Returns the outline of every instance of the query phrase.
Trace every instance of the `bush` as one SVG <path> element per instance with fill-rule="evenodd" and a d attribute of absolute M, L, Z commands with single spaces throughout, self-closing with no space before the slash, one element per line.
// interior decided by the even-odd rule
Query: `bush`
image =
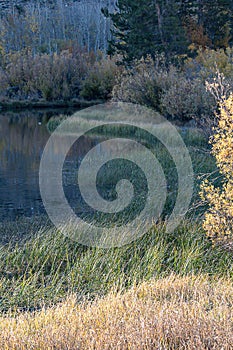
<path fill-rule="evenodd" d="M 92 100 L 101 99 L 105 100 L 111 97 L 112 90 L 116 80 L 117 73 L 119 69 L 116 64 L 114 59 L 106 58 L 107 59 L 102 59 L 94 64 L 94 66 L 90 69 L 88 74 L 82 85 L 82 88 L 80 94 L 82 97 L 88 100 Z"/>
<path fill-rule="evenodd" d="M 161 99 L 161 103 L 164 113 L 174 117 L 178 118 L 182 120 L 189 120 L 193 118 L 198 120 L 200 119 L 204 119 L 211 114 L 213 115 L 214 110 L 216 105 L 214 99 L 211 95 L 206 89 L 204 85 L 199 78 L 193 79 L 189 79 L 183 74 L 179 73 L 174 76 L 171 83 L 169 87 L 163 94 Z"/>
<path fill-rule="evenodd" d="M 64 50 L 60 55 L 54 54 L 50 55 L 46 54 L 34 55 L 30 52 L 18 52 L 7 55 L 3 69 L 4 75 L 0 73 L 0 85 L 7 81 L 9 88 L 9 93 L 7 92 L 9 98 L 25 99 L 42 97 L 47 100 L 71 99 L 78 96 L 81 88 L 81 82 L 83 78 L 87 73 L 88 66 L 90 58 L 87 54 L 79 52 L 80 53 L 73 53 L 68 50 Z"/>
<path fill-rule="evenodd" d="M 215 103 L 210 93 L 206 91 L 204 82 L 197 78 L 188 78 L 186 72 L 180 70 L 176 67 L 172 65 L 167 66 L 164 56 L 160 54 L 154 60 L 149 56 L 145 59 L 135 62 L 133 66 L 130 70 L 125 70 L 113 90 L 113 95 L 114 99 L 127 102 L 137 103 L 148 106 L 165 115 L 184 120 L 188 120 L 195 116 L 201 117 L 203 115 L 212 113 Z"/>
<path fill-rule="evenodd" d="M 136 103 L 154 108 L 155 110 L 160 111 L 161 108 L 160 103 L 160 99 L 164 83 L 164 75 L 166 74 L 165 67 L 165 59 L 163 55 L 157 55 L 154 61 L 149 55 L 148 57 L 140 60 L 136 60 L 133 65 L 131 69 L 124 69 L 116 84 L 113 89 L 113 99 L 120 101 Z"/>
<path fill-rule="evenodd" d="M 210 141 L 212 145 L 212 152 L 216 160 L 218 168 L 223 177 L 222 188 L 216 187 L 207 180 L 202 184 L 201 193 L 202 198 L 207 201 L 209 205 L 209 209 L 206 214 L 203 226 L 206 231 L 208 236 L 215 242 L 226 243 L 232 245 L 233 231 L 233 151 L 233 95 L 231 94 L 229 98 L 220 102 L 220 109 L 218 117 L 218 124 L 215 128 L 215 132 Z"/>
<path fill-rule="evenodd" d="M 186 72 L 192 76 L 200 77 L 204 81 L 210 78 L 215 77 L 217 70 L 221 73 L 228 79 L 233 79 L 233 48 L 228 47 L 226 50 L 222 49 L 214 50 L 210 49 L 202 50 L 198 50 L 196 58 L 193 59 L 189 58 L 185 63 L 185 67 Z"/>
<path fill-rule="evenodd" d="M 88 100 L 97 99 L 106 99 L 110 97 L 118 72 L 120 69 L 116 64 L 114 59 L 98 57 L 92 53 L 88 54 L 83 52 L 67 49 L 58 54 L 42 54 L 34 55 L 29 51 L 18 52 L 9 54 L 5 57 L 0 72 L 0 84 L 1 88 L 0 93 L 10 98 L 21 99 L 43 98 L 46 100 L 67 100 L 81 96 Z"/>

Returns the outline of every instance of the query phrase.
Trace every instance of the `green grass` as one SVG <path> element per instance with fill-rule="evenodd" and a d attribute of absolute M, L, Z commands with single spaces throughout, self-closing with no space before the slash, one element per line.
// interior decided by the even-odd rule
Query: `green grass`
<path fill-rule="evenodd" d="M 98 248 L 88 248 L 80 245 L 53 229 L 45 229 L 31 236 L 22 243 L 10 243 L 2 245 L 0 249 L 0 273 L 1 277 L 0 288 L 0 308 L 2 312 L 21 310 L 31 310 L 39 308 L 44 305 L 50 305 L 62 300 L 70 293 L 75 293 L 80 300 L 104 295 L 112 290 L 121 290 L 152 278 L 160 278 L 173 273 L 181 275 L 187 275 L 191 274 L 198 275 L 203 273 L 212 276 L 233 278 L 232 255 L 218 248 L 213 248 L 199 224 L 192 222 L 185 222 L 171 234 L 165 233 L 162 225 L 155 226 L 146 235 L 129 245 L 119 248 L 114 248 L 106 250 Z"/>

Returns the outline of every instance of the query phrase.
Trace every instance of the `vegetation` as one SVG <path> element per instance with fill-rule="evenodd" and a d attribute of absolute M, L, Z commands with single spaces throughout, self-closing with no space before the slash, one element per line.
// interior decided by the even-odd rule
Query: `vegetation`
<path fill-rule="evenodd" d="M 11 349 L 17 350 L 25 348 L 32 349 L 96 349 L 156 349 L 211 349 L 230 349 L 232 345 L 232 301 L 233 290 L 231 282 L 226 279 L 209 279 L 206 275 L 184 277 L 172 276 L 144 283 L 139 286 L 135 286 L 127 292 L 117 294 L 113 293 L 93 303 L 78 304 L 76 296 L 72 296 L 62 303 L 48 310 L 45 309 L 35 314 L 22 314 L 14 318 L 4 317 L 0 318 L 0 327 L 1 331 L 0 342 L 1 349 Z"/>
<path fill-rule="evenodd" d="M 203 274 L 220 278 L 232 279 L 233 273 L 232 254 L 224 251 L 217 247 L 213 248 L 210 241 L 206 238 L 203 230 L 198 223 L 185 222 L 174 232 L 167 235 L 162 224 L 154 226 L 149 232 L 140 239 L 124 247 L 105 250 L 100 248 L 90 248 L 82 246 L 66 237 L 61 233 L 51 228 L 39 229 L 37 234 L 32 232 L 24 237 L 24 239 L 15 244 L 11 239 L 10 243 L 1 246 L 1 262 L 0 266 L 1 276 L 0 290 L 1 294 L 1 312 L 13 313 L 23 311 L 31 311 L 39 309 L 44 306 L 50 306 L 65 299 L 67 295 L 75 293 L 80 302 L 86 299 L 92 300 L 103 296 L 112 291 L 125 290 L 134 285 L 154 278 L 158 279 L 164 276 L 168 276 L 172 273 L 183 276 L 193 274 L 197 276 Z"/>
<path fill-rule="evenodd" d="M 120 70 L 116 64 L 115 59 L 110 60 L 109 58 L 103 58 L 99 61 L 96 61 L 93 66 L 89 68 L 86 78 L 82 84 L 82 88 L 80 94 L 84 99 L 90 100 L 94 100 L 99 99 L 106 100 L 112 97 L 112 91 L 115 84 L 117 75 L 120 74 Z"/>
<path fill-rule="evenodd" d="M 174 0 L 165 1 L 137 0 L 119 0 L 116 5 L 117 10 L 110 14 L 107 8 L 104 12 L 106 17 L 110 17 L 113 23 L 113 39 L 110 43 L 109 51 L 111 54 L 116 52 L 123 55 L 125 63 L 130 63 L 135 59 L 139 59 L 148 55 L 152 55 L 156 52 L 165 52 L 167 56 L 187 55 L 189 49 L 196 47 L 210 47 L 214 49 L 225 48 L 229 46 L 231 38 L 232 23 L 232 5 L 230 0 L 217 0 L 211 1 L 207 0 L 199 1 L 198 0 L 178 2 Z"/>
<path fill-rule="evenodd" d="M 0 20 L 0 100 L 2 106 L 11 100 L 18 101 L 57 101 L 71 102 L 75 99 L 96 100 L 105 100 L 113 97 L 118 100 L 129 101 L 147 105 L 164 114 L 173 118 L 201 120 L 213 115 L 216 105 L 209 93 L 205 91 L 205 81 L 213 78 L 217 69 L 226 76 L 227 82 L 231 86 L 233 77 L 232 60 L 232 8 L 230 0 L 201 1 L 157 1 L 145 0 L 141 1 L 121 0 L 117 2 L 102 0 L 97 2 L 73 1 L 66 4 L 62 1 L 48 2 L 39 1 L 35 4 L 29 0 L 13 5 L 6 0 Z M 125 70 L 119 67 L 118 62 L 126 65 Z M 106 57 L 107 50 L 112 57 Z"/>
<path fill-rule="evenodd" d="M 26 48 L 30 48 L 34 54 L 48 53 L 46 54 L 58 53 L 69 46 L 77 46 L 82 50 L 96 53 L 100 50 L 104 52 L 106 51 L 110 37 L 110 22 L 104 18 L 101 12 L 101 8 L 106 6 L 111 10 L 114 8 L 115 0 L 101 0 L 97 1 L 93 0 L 86 1 L 84 0 L 78 1 L 72 0 L 68 1 L 58 0 L 17 0 L 13 1 L 9 0 L 0 0 L 0 50 L 6 53 L 22 51 Z"/>
<path fill-rule="evenodd" d="M 88 248 L 80 245 L 44 223 L 42 218 L 35 220 L 33 226 L 30 220 L 25 222 L 21 220 L 15 223 L 3 223 L 0 228 L 2 242 L 0 252 L 0 262 L 1 283 L 0 287 L 1 301 L 0 307 L 2 311 L 32 310 L 53 304 L 64 299 L 67 294 L 75 293 L 79 300 L 105 295 L 112 290 L 124 290 L 143 281 L 147 281 L 151 278 L 159 278 L 173 273 L 183 275 L 204 273 L 210 276 L 224 276 L 231 279 L 232 273 L 232 258 L 230 253 L 222 251 L 217 247 L 213 249 L 210 241 L 205 234 L 197 218 L 203 212 L 204 208 L 199 207 L 199 189 L 200 181 L 199 176 L 217 170 L 212 157 L 209 153 L 207 140 L 199 130 L 179 128 L 180 132 L 189 149 L 195 173 L 195 189 L 193 199 L 193 209 L 189 214 L 189 218 L 175 232 L 167 234 L 162 223 L 156 225 L 142 238 L 125 247 L 106 250 L 98 248 Z M 151 150 L 155 153 L 163 168 L 168 186 L 168 194 L 163 216 L 168 215 L 173 209 L 177 191 L 177 181 L 174 171 L 174 163 L 164 147 L 157 142 Z M 84 111 L 83 118 L 79 120 L 80 129 L 84 125 L 94 126 L 97 120 L 104 115 L 101 111 L 99 116 L 94 109 L 92 117 Z M 107 174 L 102 174 L 103 178 L 99 178 L 99 183 L 103 182 L 107 192 L 116 181 L 118 174 L 108 169 Z M 74 130 L 71 122 L 70 130 Z M 59 121 L 55 117 L 54 122 Z"/>
<path fill-rule="evenodd" d="M 0 92 L 2 96 L 2 102 L 8 99 L 19 100 L 32 100 L 37 101 L 41 99 L 48 101 L 65 101 L 74 99 L 84 97 L 88 100 L 97 99 L 106 99 L 111 95 L 111 91 L 114 85 L 115 79 L 116 66 L 114 61 L 107 58 L 96 57 L 91 54 L 81 52 L 77 49 L 72 48 L 67 50 L 62 51 L 59 55 L 55 53 L 51 55 L 43 54 L 33 55 L 31 51 L 19 52 L 12 53 L 5 56 L 2 65 L 0 72 L 0 79 L 1 83 Z"/>
<path fill-rule="evenodd" d="M 144 59 L 135 62 L 130 71 L 127 68 L 119 78 L 117 83 L 114 87 L 113 92 L 113 98 L 120 101 L 138 103 L 152 108 L 166 116 L 181 120 L 189 120 L 195 117 L 200 119 L 213 114 L 216 104 L 211 94 L 205 89 L 205 84 L 201 78 L 201 70 L 199 74 L 192 75 L 185 66 L 182 70 L 173 65 L 167 66 L 164 55 L 160 54 L 153 59 L 149 55 Z"/>
<path fill-rule="evenodd" d="M 218 124 L 215 128 L 215 132 L 210 141 L 212 145 L 212 153 L 216 159 L 217 165 L 223 177 L 221 187 L 216 187 L 207 180 L 202 184 L 202 195 L 204 199 L 206 199 L 209 204 L 209 210 L 205 216 L 204 227 L 213 241 L 219 241 L 229 246 L 227 247 L 232 249 L 233 221 L 233 144 L 233 97 L 232 93 L 227 100 L 223 99 L 220 104 L 220 112 L 218 116 Z"/>
<path fill-rule="evenodd" d="M 233 341 L 232 335 L 233 227 L 233 98 L 231 91 L 233 83 L 233 9 L 231 0 L 153 1 L 149 0 L 53 1 L 32 0 L 0 1 L 1 8 L 0 17 L 0 107 L 9 104 L 60 104 L 90 103 L 97 99 L 101 101 L 110 99 L 143 105 L 175 121 L 190 153 L 194 170 L 194 194 L 191 208 L 186 218 L 174 232 L 166 233 L 164 222 L 173 209 L 177 194 L 177 176 L 174 163 L 163 145 L 156 141 L 151 148 L 162 166 L 167 182 L 168 195 L 160 220 L 142 237 L 123 247 L 107 249 L 83 246 L 69 238 L 68 231 L 62 233 L 54 228 L 44 217 L 29 219 L 0 223 L 0 342 L 1 349 L 171 349 L 231 349 Z M 109 175 L 99 173 L 98 182 L 107 184 L 101 194 L 110 201 L 116 194 L 111 188 L 125 170 L 122 165 L 117 172 L 109 166 Z M 79 117 L 79 127 L 96 126 L 99 121 L 111 121 L 96 109 L 95 115 L 84 112 Z M 116 129 L 102 126 L 100 133 L 89 133 L 88 137 L 115 136 Z M 67 117 L 61 114 L 59 118 L 51 118 L 47 128 L 51 132 Z M 154 119 L 144 115 L 141 125 L 153 127 Z M 198 125 L 211 132 L 210 145 Z M 134 137 L 133 133 L 126 135 L 126 128 L 118 127 L 117 135 Z M 67 128 L 72 132 L 73 124 L 68 118 Z M 196 122 L 195 128 L 185 124 L 191 120 Z M 126 121 L 123 113 L 115 122 Z M 140 198 L 135 203 L 135 208 L 141 205 Z"/>

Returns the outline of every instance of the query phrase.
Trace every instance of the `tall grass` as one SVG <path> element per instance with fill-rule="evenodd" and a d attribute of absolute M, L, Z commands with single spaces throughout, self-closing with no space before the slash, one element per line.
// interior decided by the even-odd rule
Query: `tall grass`
<path fill-rule="evenodd" d="M 124 247 L 105 250 L 100 248 L 89 248 L 82 246 L 66 237 L 54 229 L 48 229 L 31 236 L 22 243 L 9 243 L 1 246 L 0 253 L 0 272 L 1 276 L 0 291 L 1 298 L 0 311 L 5 312 L 16 312 L 22 310 L 33 310 L 56 303 L 62 300 L 69 294 L 75 293 L 79 301 L 85 298 L 91 299 L 102 296 L 113 290 L 121 290 L 152 278 L 160 278 L 173 273 L 181 275 L 200 274 L 204 273 L 210 276 L 232 278 L 233 274 L 232 255 L 212 246 L 199 225 L 193 222 L 184 222 L 174 233 L 165 233 L 163 225 L 156 225 L 143 237 Z"/>
<path fill-rule="evenodd" d="M 177 277 L 173 275 L 169 277 L 142 283 L 139 287 L 135 286 L 125 293 L 112 293 L 104 298 L 92 303 L 85 302 L 81 304 L 77 303 L 76 297 L 69 297 L 66 301 L 48 310 L 44 309 L 34 314 L 21 314 L 15 318 L 5 317 L 0 317 L 0 345 L 1 349 L 17 350 L 22 349 L 58 350 L 69 349 L 91 349 L 99 350 L 116 349 L 121 350 L 132 349 L 136 350 L 147 349 L 173 350 L 178 349 L 194 350 L 215 349 L 232 349 L 233 337 L 232 328 L 233 324 L 232 319 L 233 287 L 230 280 L 210 280 L 206 275 L 185 277 Z"/>
<path fill-rule="evenodd" d="M 199 184 L 205 174 L 218 178 L 215 163 L 209 152 L 207 141 L 199 130 L 180 128 L 179 130 L 189 150 L 194 169 L 195 185 L 192 208 L 186 220 L 173 232 L 167 234 L 163 222 L 156 224 L 142 237 L 123 247 L 107 249 L 82 246 L 51 226 L 46 218 L 19 220 L 13 223 L 0 224 L 0 349 L 136 349 L 230 349 L 233 342 L 232 333 L 232 303 L 233 257 L 231 253 L 211 244 L 202 228 L 200 217 L 203 211 L 199 205 Z M 161 145 L 156 143 L 153 150 L 161 163 L 169 185 L 165 214 L 173 208 L 177 190 L 175 186 L 174 163 Z M 85 117 L 82 123 L 96 122 Z"/>
<path fill-rule="evenodd" d="M 221 251 L 218 247 L 213 248 L 202 229 L 198 216 L 204 210 L 198 205 L 199 177 L 208 172 L 211 173 L 215 171 L 216 167 L 213 159 L 210 155 L 206 138 L 196 129 L 181 128 L 179 130 L 190 152 L 193 164 L 195 176 L 195 187 L 193 201 L 194 210 L 190 212 L 189 218 L 178 227 L 175 232 L 166 234 L 163 224 L 157 224 L 143 237 L 124 247 L 106 250 L 98 248 L 89 248 L 82 246 L 66 237 L 46 223 L 40 218 L 37 224 L 28 219 L 25 223 L 21 220 L 14 223 L 0 225 L 0 308 L 2 312 L 22 310 L 33 310 L 53 304 L 64 299 L 68 293 L 75 293 L 78 299 L 88 298 L 92 299 L 96 297 L 105 295 L 112 290 L 126 289 L 135 284 L 155 278 L 160 278 L 173 273 L 184 275 L 205 273 L 211 276 L 223 276 L 231 278 L 233 269 L 231 253 Z M 155 144 L 153 150 L 161 163 L 169 185 L 168 196 L 164 212 L 168 213 L 174 205 L 176 191 L 174 173 L 174 164 L 160 144 Z"/>

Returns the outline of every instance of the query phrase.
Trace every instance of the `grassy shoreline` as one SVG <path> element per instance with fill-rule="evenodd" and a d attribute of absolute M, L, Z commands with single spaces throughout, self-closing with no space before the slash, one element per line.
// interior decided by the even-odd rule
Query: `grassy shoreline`
<path fill-rule="evenodd" d="M 223 250 L 219 247 L 213 248 L 210 241 L 206 237 L 201 226 L 193 221 L 185 221 L 172 233 L 166 233 L 163 224 L 155 225 L 149 232 L 139 239 L 123 247 L 107 249 L 85 247 L 67 237 L 53 228 L 46 228 L 42 226 L 34 227 L 35 231 L 20 241 L 15 242 L 11 241 L 0 246 L 0 273 L 1 277 L 0 290 L 1 299 L 0 304 L 0 311 L 4 313 L 37 310 L 44 306 L 50 306 L 62 301 L 70 294 L 76 294 L 79 300 L 88 299 L 92 300 L 106 295 L 113 290 L 125 290 L 144 281 L 148 281 L 152 278 L 158 279 L 173 274 L 187 276 L 205 274 L 214 278 L 224 278 L 233 279 L 233 261 L 232 253 Z"/>
<path fill-rule="evenodd" d="M 1 296 L 0 309 L 3 313 L 12 310 L 33 310 L 59 302 L 65 298 L 68 293 L 75 293 L 81 299 L 88 296 L 92 299 L 105 295 L 114 288 L 128 288 L 134 284 L 153 278 L 160 278 L 171 273 L 180 274 L 206 273 L 210 275 L 227 276 L 232 276 L 233 267 L 231 257 L 228 253 L 212 247 L 201 227 L 198 217 L 201 213 L 201 209 L 196 216 L 191 212 L 188 219 L 173 233 L 166 235 L 162 224 L 154 226 L 152 230 L 140 239 L 127 246 L 106 250 L 98 248 L 86 248 L 64 236 L 50 225 L 49 227 L 38 217 L 34 221 L 29 219 L 24 223 L 19 221 L 0 225 L 0 230 L 2 239 L 0 246 L 0 273 L 1 279 L 0 292 Z M 199 182 L 199 176 L 215 170 L 215 164 L 209 152 L 206 137 L 196 129 L 178 129 L 189 150 L 193 165 L 195 175 L 194 204 L 198 202 Z M 173 162 L 162 145 L 155 143 L 153 151 L 161 163 L 169 185 L 165 213 L 169 214 L 174 206 L 177 190 Z M 79 112 L 80 118 L 79 127 L 95 124 L 100 121 L 109 122 L 108 115 L 103 121 L 103 114 L 93 109 L 91 114 L 87 111 Z M 115 183 L 116 170 L 113 175 L 109 168 L 110 178 L 103 173 L 105 187 L 111 179 L 110 185 Z M 153 117 L 149 114 L 144 122 L 153 123 Z M 139 119 L 140 115 L 134 115 L 133 118 Z M 56 117 L 54 121 L 61 120 Z M 168 131 L 165 136 L 169 138 Z"/>
<path fill-rule="evenodd" d="M 200 349 L 231 349 L 232 337 L 233 254 L 219 246 L 214 247 L 202 228 L 201 217 L 203 210 L 200 210 L 198 200 L 199 184 L 205 173 L 213 174 L 217 178 L 215 161 L 210 154 L 206 137 L 196 128 L 184 128 L 176 126 L 190 153 L 195 174 L 194 179 L 195 184 L 193 200 L 193 210 L 174 232 L 166 233 L 164 223 L 157 223 L 145 235 L 129 244 L 119 248 L 106 249 L 95 247 L 85 247 L 66 236 L 54 228 L 46 217 L 5 222 L 0 225 L 0 348 L 20 350 L 29 349 L 72 349 L 91 349 L 95 350 L 114 349 L 159 349 L 166 350 L 185 349 L 189 350 Z M 167 214 L 173 207 L 176 191 L 173 164 L 161 145 L 155 144 L 153 150 L 161 161 L 169 184 L 168 201 L 165 208 Z M 100 120 L 98 113 L 93 116 L 83 113 L 79 126 L 94 125 Z M 51 119 L 51 130 L 59 124 L 65 117 Z"/>

